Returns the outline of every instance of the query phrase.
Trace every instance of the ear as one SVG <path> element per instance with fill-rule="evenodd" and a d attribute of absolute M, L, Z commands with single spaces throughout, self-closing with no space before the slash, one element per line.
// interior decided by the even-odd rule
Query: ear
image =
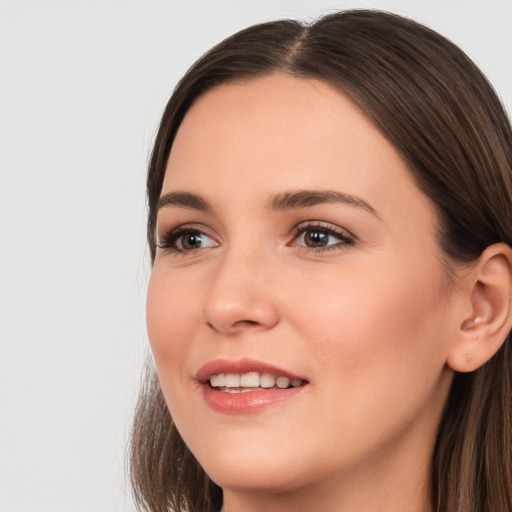
<path fill-rule="evenodd" d="M 470 302 L 466 315 L 461 323 L 455 340 L 450 346 L 447 361 L 448 366 L 458 372 L 469 372 L 477 369 L 488 361 L 501 347 L 512 327 L 511 303 L 512 285 L 512 249 L 504 243 L 499 243 L 490 246 L 484 251 L 470 273 L 462 278 L 466 282 L 464 287 Z"/>

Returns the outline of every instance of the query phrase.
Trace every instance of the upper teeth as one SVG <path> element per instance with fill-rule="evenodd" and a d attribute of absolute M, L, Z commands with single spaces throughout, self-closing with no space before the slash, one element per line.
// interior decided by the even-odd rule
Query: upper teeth
<path fill-rule="evenodd" d="M 284 389 L 290 386 L 297 387 L 303 384 L 303 381 L 299 379 L 292 379 L 282 376 L 275 376 L 269 373 L 249 372 L 242 374 L 224 374 L 212 375 L 210 378 L 210 383 L 212 387 L 241 388 L 255 388 L 259 387 L 266 388 L 271 388 L 277 385 L 278 388 Z"/>

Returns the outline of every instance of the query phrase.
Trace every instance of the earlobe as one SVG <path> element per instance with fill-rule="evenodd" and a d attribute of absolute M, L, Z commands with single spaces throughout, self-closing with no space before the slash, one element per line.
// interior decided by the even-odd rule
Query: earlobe
<path fill-rule="evenodd" d="M 469 280 L 467 289 L 470 302 L 469 314 L 462 320 L 457 337 L 450 347 L 447 363 L 453 370 L 460 372 L 467 372 L 474 371 L 484 364 L 498 351 L 505 340 L 512 326 L 511 305 L 512 283 L 512 249 L 504 243 L 499 243 L 488 247 L 481 255 L 471 273 L 462 279 Z"/>

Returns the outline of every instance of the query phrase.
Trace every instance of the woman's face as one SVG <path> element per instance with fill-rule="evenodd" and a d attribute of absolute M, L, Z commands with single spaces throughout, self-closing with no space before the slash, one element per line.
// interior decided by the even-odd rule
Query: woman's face
<path fill-rule="evenodd" d="M 200 97 L 186 116 L 178 132 L 168 161 L 157 220 L 158 248 L 148 290 L 147 313 L 148 332 L 165 399 L 182 438 L 214 481 L 227 490 L 289 490 L 356 480 L 359 476 L 380 481 L 380 473 L 409 476 L 426 471 L 436 430 L 452 376 L 445 363 L 458 309 L 457 290 L 443 266 L 435 237 L 436 221 L 431 202 L 416 186 L 399 154 L 343 94 L 325 83 L 277 74 L 264 78 L 220 86 Z"/>

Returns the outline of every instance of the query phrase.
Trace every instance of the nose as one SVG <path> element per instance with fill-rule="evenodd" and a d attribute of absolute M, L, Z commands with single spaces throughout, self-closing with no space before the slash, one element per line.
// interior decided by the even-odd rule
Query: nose
<path fill-rule="evenodd" d="M 216 269 L 212 270 L 213 276 L 205 297 L 202 310 L 202 320 L 213 331 L 229 336 L 249 330 L 258 331 L 270 329 L 276 326 L 279 321 L 279 314 L 278 309 L 273 299 L 272 267 L 271 263 L 254 255 L 245 257 L 232 254 L 226 256 Z"/>

